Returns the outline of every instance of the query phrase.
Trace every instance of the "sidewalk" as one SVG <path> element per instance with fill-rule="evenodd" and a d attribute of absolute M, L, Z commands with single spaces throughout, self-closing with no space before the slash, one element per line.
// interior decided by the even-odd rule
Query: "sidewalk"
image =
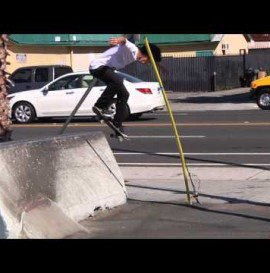
<path fill-rule="evenodd" d="M 132 239 L 178 239 L 206 239 L 221 238 L 225 239 L 232 238 L 269 238 L 270 234 L 269 227 L 270 219 L 269 215 L 270 205 L 269 189 L 270 185 L 270 171 L 266 170 L 247 168 L 190 168 L 195 186 L 199 186 L 199 205 L 194 199 L 192 207 L 187 203 L 185 186 L 181 168 L 172 167 L 168 168 L 154 168 L 120 167 L 125 178 L 128 195 L 128 200 L 127 204 L 109 211 L 99 212 L 96 216 L 80 223 L 90 231 L 89 238 Z"/>
<path fill-rule="evenodd" d="M 173 111 L 211 111 L 224 110 L 222 111 L 231 110 L 250 110 L 259 109 L 255 101 L 249 98 L 249 92 L 250 88 L 239 88 L 235 89 L 222 91 L 210 92 L 174 92 L 168 91 L 167 94 L 169 100 Z M 166 108 L 162 111 L 167 111 Z"/>
<path fill-rule="evenodd" d="M 188 167 L 190 172 L 195 186 L 200 194 L 200 202 L 203 204 L 221 204 L 236 202 L 261 203 L 270 205 L 270 170 L 265 170 L 261 168 L 237 167 Z M 151 200 L 164 202 L 175 201 L 179 201 L 186 202 L 186 192 L 183 174 L 181 167 L 121 167 L 121 171 L 125 179 L 128 192 L 130 197 L 147 201 Z M 190 184 L 190 192 L 192 188 Z"/>

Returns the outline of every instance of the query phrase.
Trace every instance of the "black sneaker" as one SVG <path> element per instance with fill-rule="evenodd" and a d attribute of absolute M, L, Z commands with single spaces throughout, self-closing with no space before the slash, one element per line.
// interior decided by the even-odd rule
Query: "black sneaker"
<path fill-rule="evenodd" d="M 110 118 L 112 118 L 114 113 L 114 112 L 107 109 L 102 109 L 96 106 L 95 107 L 94 105 L 93 110 L 95 113 L 95 109 L 99 111 L 97 112 L 99 112 L 104 116 Z"/>
<path fill-rule="evenodd" d="M 102 111 L 102 115 L 106 116 L 104 117 L 112 118 L 114 113 L 114 112 L 108 109 L 103 109 Z"/>

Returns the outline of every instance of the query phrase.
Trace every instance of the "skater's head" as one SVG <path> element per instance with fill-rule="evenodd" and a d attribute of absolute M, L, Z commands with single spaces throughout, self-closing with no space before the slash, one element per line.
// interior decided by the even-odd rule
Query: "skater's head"
<path fill-rule="evenodd" d="M 138 61 L 143 64 L 149 63 L 150 61 L 150 56 L 149 58 L 146 46 L 141 46 L 143 47 L 139 47 L 139 51 L 137 57 L 137 61 Z M 159 48 L 155 45 L 150 43 L 149 45 L 154 59 L 157 63 L 161 62 L 161 52 Z"/>

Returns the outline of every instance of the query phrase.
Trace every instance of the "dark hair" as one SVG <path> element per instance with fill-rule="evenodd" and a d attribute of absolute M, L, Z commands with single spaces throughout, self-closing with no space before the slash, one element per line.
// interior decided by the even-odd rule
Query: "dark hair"
<path fill-rule="evenodd" d="M 149 43 L 150 48 L 154 59 L 156 62 L 161 62 L 161 52 L 160 48 L 153 44 Z M 149 57 L 148 54 L 146 47 L 147 46 L 143 46 L 138 48 L 140 49 L 140 50 L 142 54 Z"/>

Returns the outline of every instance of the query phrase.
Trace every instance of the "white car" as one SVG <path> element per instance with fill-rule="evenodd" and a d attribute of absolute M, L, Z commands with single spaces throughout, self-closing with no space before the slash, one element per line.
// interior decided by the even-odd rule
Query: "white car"
<path fill-rule="evenodd" d="M 19 123 L 29 123 L 40 118 L 63 117 L 69 116 L 74 109 L 92 81 L 93 81 L 93 76 L 88 73 L 90 72 L 78 72 L 74 73 L 70 73 L 60 77 L 50 83 L 39 89 L 11 94 L 8 97 L 10 101 L 10 106 L 12 113 L 12 117 Z M 144 113 L 163 109 L 165 105 L 164 100 L 160 86 L 157 82 L 145 82 L 129 75 L 121 72 L 116 71 L 120 76 L 124 78 L 124 83 L 130 95 L 126 109 L 128 117 L 138 118 Z M 91 109 L 106 87 L 104 83 L 99 80 L 95 87 L 93 87 L 89 94 L 79 109 L 75 116 L 95 116 L 95 113 Z M 109 108 L 115 112 L 116 99 L 114 98 Z"/>

